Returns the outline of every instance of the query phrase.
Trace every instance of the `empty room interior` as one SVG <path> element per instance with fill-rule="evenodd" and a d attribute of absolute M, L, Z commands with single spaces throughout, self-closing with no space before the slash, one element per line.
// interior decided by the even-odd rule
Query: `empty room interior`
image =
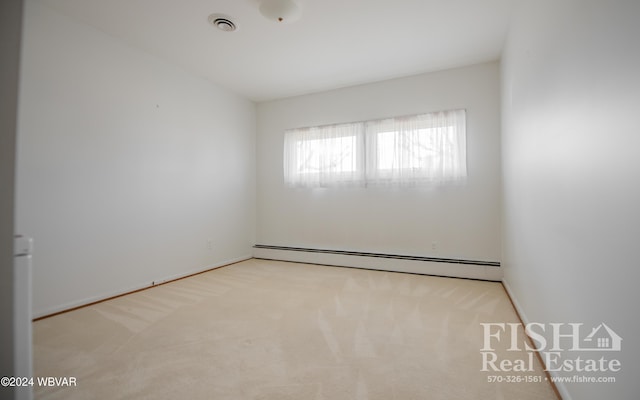
<path fill-rule="evenodd" d="M 3 49 L 18 48 L 3 61 L 2 81 L 16 82 L 12 98 L 3 93 L 3 126 L 3 166 L 15 177 L 3 178 L 3 244 L 13 245 L 13 233 L 32 237 L 29 290 L 18 286 L 15 255 L 2 270 L 3 309 L 3 362 L 2 392 L 15 399 L 372 399 L 636 399 L 640 396 L 638 336 L 640 209 L 640 2 L 633 0 L 375 0 L 8 0 L 4 6 Z M 28 292 L 28 330 L 14 322 L 23 317 L 17 297 Z M 28 338 L 28 356 L 13 343 Z"/>

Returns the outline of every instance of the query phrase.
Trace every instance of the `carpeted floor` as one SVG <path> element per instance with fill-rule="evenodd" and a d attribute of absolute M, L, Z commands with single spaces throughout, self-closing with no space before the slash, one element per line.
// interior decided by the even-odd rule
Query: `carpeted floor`
<path fill-rule="evenodd" d="M 254 259 L 38 321 L 34 323 L 34 376 L 76 377 L 76 387 L 34 387 L 36 399 L 227 399 L 319 400 L 500 399 L 556 399 L 536 359 L 535 371 L 526 374 L 541 377 L 542 383 L 487 383 L 488 376 L 496 373 L 481 372 L 483 336 L 481 322 L 518 322 L 517 317 L 500 283 L 258 260 Z M 523 358 L 522 354 L 506 353 L 506 343 L 499 357 Z"/>

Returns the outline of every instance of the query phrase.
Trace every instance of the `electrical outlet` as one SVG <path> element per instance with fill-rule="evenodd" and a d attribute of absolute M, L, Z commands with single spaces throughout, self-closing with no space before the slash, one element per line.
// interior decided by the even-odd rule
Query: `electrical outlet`
<path fill-rule="evenodd" d="M 208 240 L 207 238 L 207 242 L 206 245 L 208 250 L 212 250 L 213 248 L 213 239 L 209 238 Z"/>
<path fill-rule="evenodd" d="M 439 242 L 437 241 L 432 241 L 431 244 L 431 250 L 436 251 L 438 250 L 439 246 Z"/>

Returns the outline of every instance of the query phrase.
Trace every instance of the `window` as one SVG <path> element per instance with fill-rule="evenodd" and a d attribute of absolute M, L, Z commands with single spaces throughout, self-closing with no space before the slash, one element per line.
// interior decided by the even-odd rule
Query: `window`
<path fill-rule="evenodd" d="M 367 169 L 367 183 L 373 185 L 413 185 L 442 183 L 462 180 L 466 178 L 466 119 L 464 110 L 457 110 L 366 122 L 367 154 L 368 158 Z"/>
<path fill-rule="evenodd" d="M 285 180 L 288 185 L 309 187 L 350 186 L 361 184 L 364 180 L 363 127 L 361 123 L 343 124 L 291 130 L 285 132 L 284 166 Z"/>
<path fill-rule="evenodd" d="M 464 110 L 457 110 L 372 121 L 289 130 L 285 132 L 284 166 L 285 182 L 291 186 L 317 187 L 370 185 L 413 186 L 427 184 L 439 184 L 464 180 L 466 176 L 466 114 Z"/>

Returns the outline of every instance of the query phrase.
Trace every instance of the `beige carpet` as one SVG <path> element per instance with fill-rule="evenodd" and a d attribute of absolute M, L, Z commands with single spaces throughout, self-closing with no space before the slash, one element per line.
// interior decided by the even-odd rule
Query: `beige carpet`
<path fill-rule="evenodd" d="M 537 361 L 535 375 L 543 376 L 542 383 L 487 383 L 487 372 L 481 372 L 482 322 L 517 322 L 517 317 L 501 285 L 497 283 L 258 260 L 244 262 L 49 318 L 34 323 L 34 375 L 39 376 L 77 377 L 77 387 L 35 388 L 36 399 L 266 399 L 355 400 L 454 399 L 555 399 Z"/>

